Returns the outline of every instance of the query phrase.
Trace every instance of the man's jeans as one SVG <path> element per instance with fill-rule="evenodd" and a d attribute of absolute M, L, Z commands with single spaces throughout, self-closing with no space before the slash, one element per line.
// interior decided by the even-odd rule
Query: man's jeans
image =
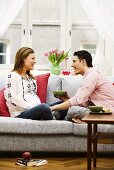
<path fill-rule="evenodd" d="M 76 116 L 78 116 L 79 119 L 83 119 L 81 118 L 85 116 L 84 115 L 88 113 L 88 109 L 80 106 L 73 106 L 71 107 L 67 110 L 63 110 L 55 111 L 53 112 L 53 116 L 54 116 L 56 120 L 65 120 L 72 121 L 72 118 Z M 50 106 L 54 106 L 54 105 L 62 103 L 64 101 L 60 101 L 50 104 Z"/>
<path fill-rule="evenodd" d="M 64 120 L 67 114 L 67 111 L 69 110 L 58 110 L 60 111 L 55 111 L 54 110 L 53 115 L 56 120 Z M 48 105 L 51 106 L 52 106 L 63 103 L 63 101 L 58 101 L 56 102 Z"/>

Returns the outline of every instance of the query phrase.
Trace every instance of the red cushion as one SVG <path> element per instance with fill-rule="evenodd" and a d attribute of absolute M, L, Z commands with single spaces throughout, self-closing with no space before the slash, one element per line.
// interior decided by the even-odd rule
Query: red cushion
<path fill-rule="evenodd" d="M 39 97 L 41 101 L 41 103 L 46 103 L 46 97 L 47 91 L 48 79 L 50 75 L 50 73 L 45 74 L 39 75 L 34 78 L 36 78 L 37 86 L 37 94 Z"/>
<path fill-rule="evenodd" d="M 0 116 L 10 117 L 10 112 L 9 114 L 8 108 L 6 104 L 6 101 L 4 97 L 4 90 L 6 89 L 2 89 L 1 91 L 0 89 Z"/>

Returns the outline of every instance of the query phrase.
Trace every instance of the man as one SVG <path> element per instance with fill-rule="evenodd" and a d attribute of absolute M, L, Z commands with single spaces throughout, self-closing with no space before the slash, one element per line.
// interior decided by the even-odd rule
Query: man
<path fill-rule="evenodd" d="M 53 111 L 62 110 L 66 110 L 70 108 L 72 108 L 72 106 L 79 106 L 86 107 L 90 105 L 102 106 L 105 108 L 109 109 L 114 112 L 114 87 L 111 82 L 110 82 L 99 72 L 94 70 L 93 67 L 92 62 L 92 58 L 91 54 L 87 51 L 83 50 L 75 52 L 74 53 L 72 67 L 73 67 L 75 75 L 76 74 L 81 74 L 83 77 L 83 82 L 82 84 L 75 95 L 71 98 L 68 98 L 68 96 L 65 98 L 61 100 L 65 101 L 63 103 L 52 106 L 51 109 Z"/>

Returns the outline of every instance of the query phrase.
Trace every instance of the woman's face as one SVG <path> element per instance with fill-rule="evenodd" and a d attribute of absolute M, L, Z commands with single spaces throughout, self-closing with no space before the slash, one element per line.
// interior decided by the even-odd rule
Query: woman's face
<path fill-rule="evenodd" d="M 34 66 L 36 62 L 34 53 L 30 54 L 28 56 L 24 61 L 24 69 L 26 69 L 26 71 L 31 70 L 33 70 Z"/>

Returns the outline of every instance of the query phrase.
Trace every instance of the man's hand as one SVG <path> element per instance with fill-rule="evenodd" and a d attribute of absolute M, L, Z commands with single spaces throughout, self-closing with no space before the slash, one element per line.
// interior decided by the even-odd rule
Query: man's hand
<path fill-rule="evenodd" d="M 64 92 L 64 95 L 60 96 L 58 95 L 57 97 L 57 95 L 54 97 L 58 98 L 63 101 L 67 101 L 69 98 L 70 100 L 70 98 L 67 93 L 68 92 Z"/>
<path fill-rule="evenodd" d="M 58 97 L 58 98 L 63 101 L 66 101 L 71 98 L 67 95 L 69 94 L 64 95 L 66 96 Z"/>

